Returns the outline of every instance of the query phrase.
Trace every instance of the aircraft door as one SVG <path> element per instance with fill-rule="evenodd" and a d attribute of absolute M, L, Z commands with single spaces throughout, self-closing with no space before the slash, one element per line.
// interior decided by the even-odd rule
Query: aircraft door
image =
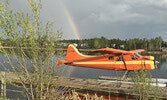
<path fill-rule="evenodd" d="M 116 67 L 116 60 L 115 62 L 116 58 L 115 56 L 109 56 L 108 59 L 110 61 L 110 65 L 109 66 L 113 69 L 117 68 Z"/>
<path fill-rule="evenodd" d="M 125 69 L 124 63 L 125 65 L 124 60 L 122 54 L 120 57 L 119 55 L 115 62 L 116 67 L 121 70 L 124 69 Z"/>

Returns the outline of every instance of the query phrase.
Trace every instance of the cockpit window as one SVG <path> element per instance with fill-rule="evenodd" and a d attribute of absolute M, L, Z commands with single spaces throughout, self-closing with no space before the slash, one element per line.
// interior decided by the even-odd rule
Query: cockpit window
<path fill-rule="evenodd" d="M 137 53 L 133 53 L 138 57 L 141 57 L 141 55 Z"/>
<path fill-rule="evenodd" d="M 131 54 L 131 59 L 133 60 L 137 59 L 132 55 Z"/>

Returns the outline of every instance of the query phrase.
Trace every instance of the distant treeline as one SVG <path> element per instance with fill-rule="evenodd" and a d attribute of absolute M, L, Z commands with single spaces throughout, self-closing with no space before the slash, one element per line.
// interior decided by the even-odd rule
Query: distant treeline
<path fill-rule="evenodd" d="M 153 38 L 149 39 L 144 38 L 142 39 L 137 38 L 131 39 L 127 39 L 123 40 L 119 39 L 108 39 L 104 37 L 100 37 L 102 38 L 97 38 L 85 39 L 79 40 L 75 39 L 71 40 L 62 40 L 57 43 L 57 41 L 55 41 L 55 48 L 67 48 L 69 44 L 76 44 L 78 48 L 85 49 L 92 49 L 107 48 L 112 48 L 128 50 L 140 49 L 144 49 L 148 51 L 159 51 L 163 49 L 161 48 L 167 48 L 167 42 L 165 41 L 160 37 Z M 15 45 L 15 41 L 11 39 L 2 39 L 2 38 L 0 39 L 2 46 L 6 46 L 13 47 Z M 41 40 L 41 44 L 42 46 L 44 42 L 45 43 L 49 42 L 49 40 L 48 38 L 44 36 Z M 25 39 L 21 39 L 25 42 L 27 40 Z M 24 48 L 24 45 L 23 46 Z"/>
<path fill-rule="evenodd" d="M 67 47 L 69 43 L 74 43 L 78 45 L 78 48 L 83 48 L 83 49 L 85 48 L 92 49 L 107 48 L 105 47 L 120 49 L 128 50 L 139 49 L 144 49 L 150 51 L 159 51 L 163 49 L 161 48 L 166 48 L 167 46 L 167 42 L 165 41 L 160 37 L 153 38 L 149 39 L 144 38 L 142 39 L 137 38 L 131 39 L 122 40 L 120 39 L 108 39 L 104 37 L 100 37 L 102 38 L 95 38 L 79 40 L 62 40 L 61 42 L 61 46 Z"/>

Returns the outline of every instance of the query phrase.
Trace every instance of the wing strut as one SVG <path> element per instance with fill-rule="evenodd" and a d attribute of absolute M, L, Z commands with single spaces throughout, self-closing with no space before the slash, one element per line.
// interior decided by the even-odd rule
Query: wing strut
<path fill-rule="evenodd" d="M 122 57 L 125 68 L 126 71 L 125 72 L 121 80 L 124 80 L 126 76 L 127 73 L 128 75 L 129 71 L 127 69 L 126 63 L 124 59 L 123 54 L 121 55 Z"/>
<path fill-rule="evenodd" d="M 127 69 L 126 63 L 124 59 L 123 54 L 122 55 L 121 54 L 122 58 L 126 71 Z"/>

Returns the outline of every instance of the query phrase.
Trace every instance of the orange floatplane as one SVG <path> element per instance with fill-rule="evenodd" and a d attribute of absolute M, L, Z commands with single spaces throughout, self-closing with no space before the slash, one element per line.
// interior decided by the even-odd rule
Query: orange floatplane
<path fill-rule="evenodd" d="M 86 67 L 91 68 L 103 69 L 112 70 L 125 70 L 127 71 L 140 70 L 141 68 L 149 70 L 155 69 L 155 65 L 158 63 L 155 61 L 153 56 L 142 56 L 139 54 L 138 53 L 146 51 L 142 49 L 141 49 L 129 51 L 122 50 L 110 48 L 106 48 L 98 49 L 92 52 L 99 53 L 103 54 L 101 55 L 95 56 L 91 56 L 85 55 L 80 53 L 76 47 L 72 44 L 71 43 L 68 47 L 67 51 L 66 60 L 60 60 L 55 62 L 60 66 L 63 64 L 69 65 L 72 66 Z"/>

